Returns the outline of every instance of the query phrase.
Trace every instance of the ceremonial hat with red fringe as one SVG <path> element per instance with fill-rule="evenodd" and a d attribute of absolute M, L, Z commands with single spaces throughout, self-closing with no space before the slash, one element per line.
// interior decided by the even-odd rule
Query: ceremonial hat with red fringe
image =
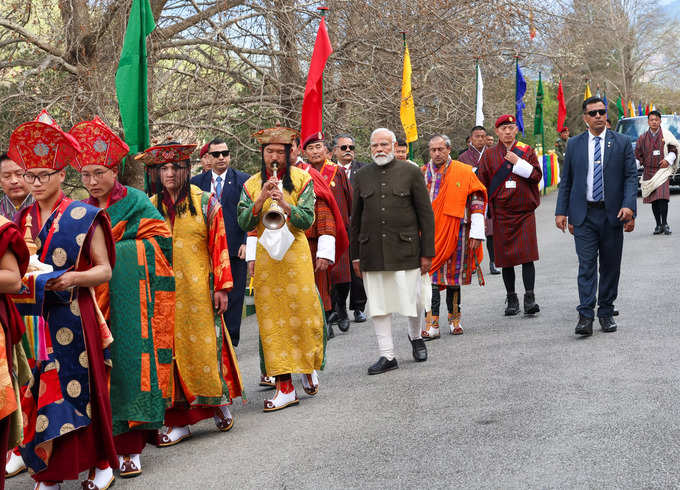
<path fill-rule="evenodd" d="M 61 129 L 47 111 L 43 110 L 35 120 L 21 125 L 14 130 L 10 137 L 8 156 L 25 170 L 41 168 L 56 170 L 60 170 L 72 163 L 81 151 L 81 146 L 75 138 Z"/>
<path fill-rule="evenodd" d="M 190 144 L 186 145 L 178 144 L 167 144 L 154 146 L 135 156 L 135 159 L 140 160 L 147 166 L 157 166 L 169 163 L 185 161 L 190 159 L 191 155 L 197 146 L 196 144 Z"/>
<path fill-rule="evenodd" d="M 82 152 L 70 163 L 77 171 L 81 172 L 83 167 L 90 165 L 99 165 L 111 168 L 117 166 L 120 162 L 129 152 L 129 147 L 113 130 L 102 121 L 99 117 L 95 116 L 93 120 L 78 123 L 68 132 L 79 142 Z"/>

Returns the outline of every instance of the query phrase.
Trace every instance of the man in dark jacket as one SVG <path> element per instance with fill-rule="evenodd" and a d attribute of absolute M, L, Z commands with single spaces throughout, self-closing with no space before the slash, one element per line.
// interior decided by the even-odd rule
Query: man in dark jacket
<path fill-rule="evenodd" d="M 406 162 L 394 159 L 394 146 L 396 138 L 393 132 L 382 127 L 372 132 L 370 143 L 373 162 L 360 170 L 355 177 L 351 227 L 350 250 L 352 265 L 357 276 L 363 277 L 368 300 L 368 311 L 373 320 L 381 358 L 368 369 L 368 374 L 379 374 L 398 367 L 394 352 L 391 328 L 391 315 L 396 312 L 409 317 L 409 335 L 415 361 L 426 361 L 427 351 L 421 335 L 421 323 L 424 303 L 422 277 L 428 273 L 434 254 L 434 217 L 429 197 L 419 168 Z"/>
<path fill-rule="evenodd" d="M 364 290 L 363 282 L 351 269 L 351 283 L 347 284 L 338 284 L 334 285 L 332 293 L 335 310 L 339 318 L 346 318 L 347 316 L 345 304 L 349 293 L 350 309 L 354 311 L 354 318 L 355 322 L 365 322 L 367 318 L 364 312 L 366 304 L 366 294 Z M 337 163 L 344 171 L 350 184 L 350 188 L 352 188 L 357 172 L 367 164 L 355 159 L 355 142 L 352 136 L 348 134 L 340 134 L 335 136 L 333 140 L 334 148 L 334 156 Z"/>
<path fill-rule="evenodd" d="M 190 182 L 205 191 L 214 193 L 222 207 L 225 229 L 227 237 L 233 281 L 234 285 L 228 296 L 228 307 L 223 316 L 234 346 L 238 346 L 247 274 L 247 265 L 245 261 L 245 252 L 246 234 L 238 225 L 236 211 L 243 185 L 250 176 L 243 172 L 233 169 L 230 165 L 230 151 L 226 142 L 218 137 L 209 142 L 208 156 L 212 161 L 212 170 L 204 172 L 192 178 Z"/>
<path fill-rule="evenodd" d="M 573 234 L 578 261 L 579 318 L 575 331 L 577 335 L 592 336 L 596 302 L 598 306 L 597 316 L 603 332 L 614 332 L 618 329 L 614 319 L 614 302 L 617 296 L 623 243 L 623 231 L 630 232 L 634 230 L 637 200 L 637 173 L 632 145 L 627 137 L 606 128 L 606 106 L 600 97 L 590 97 L 583 102 L 584 121 L 588 127 L 587 131 L 569 140 L 561 176 L 555 214 L 556 226 L 564 232 L 567 228 Z"/>

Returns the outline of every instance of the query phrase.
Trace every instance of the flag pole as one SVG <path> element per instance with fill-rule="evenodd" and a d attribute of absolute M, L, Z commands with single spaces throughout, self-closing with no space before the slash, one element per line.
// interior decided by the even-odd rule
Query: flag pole
<path fill-rule="evenodd" d="M 547 151 L 545 145 L 545 129 L 544 120 L 542 116 L 541 123 L 541 141 L 542 149 L 543 165 L 543 169 L 547 169 L 546 161 Z M 545 185 L 543 190 L 544 196 L 547 194 L 547 187 L 549 187 Z M 550 179 L 552 182 L 552 168 L 550 168 Z M 541 81 L 541 73 L 539 70 L 539 81 Z M 544 112 L 543 110 L 542 108 L 542 112 Z"/>
<path fill-rule="evenodd" d="M 408 142 L 409 159 L 413 161 L 414 153 L 412 142 Z M 406 49 L 406 45 L 407 45 L 406 41 L 406 37 L 407 31 L 401 31 L 404 49 Z"/>
<path fill-rule="evenodd" d="M 327 6 L 321 6 L 317 7 L 317 9 L 321 15 L 322 19 L 325 19 L 326 14 L 329 9 Z M 323 110 L 323 90 L 322 90 L 320 95 L 321 99 L 321 113 Z M 321 129 L 323 132 L 323 115 L 322 118 L 322 125 Z M 323 79 L 323 75 L 322 73 L 322 77 Z"/>

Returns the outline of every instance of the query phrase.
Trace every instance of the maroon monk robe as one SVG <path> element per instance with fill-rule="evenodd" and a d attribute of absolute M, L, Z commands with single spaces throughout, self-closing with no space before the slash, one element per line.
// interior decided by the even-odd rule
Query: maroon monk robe
<path fill-rule="evenodd" d="M 0 294 L 0 324 L 4 330 L 6 352 L 5 357 L 10 370 L 13 362 L 13 346 L 21 341 L 25 326 L 22 318 L 11 300 L 4 294 Z M 6 252 L 11 252 L 15 257 L 19 266 L 19 271 L 22 276 L 26 273 L 29 261 L 29 252 L 24 241 L 15 224 L 0 218 L 0 258 L 4 256 Z M 0 422 L 0 454 L 6 454 L 8 449 L 8 442 L 10 427 L 10 416 L 6 416 Z M 5 472 L 0 473 L 0 490 L 4 489 Z"/>
<path fill-rule="evenodd" d="M 542 172 L 536 156 L 532 148 L 522 143 L 514 142 L 512 149 L 517 147 L 525 154 L 522 158 L 531 164 L 534 168 L 528 179 L 512 173 L 498 189 L 494 196 L 489 196 L 490 207 L 493 223 L 493 234 L 495 261 L 497 267 L 510 267 L 539 260 L 534 209 L 541 203 L 538 185 L 542 177 Z M 478 170 L 478 177 L 491 194 L 490 185 L 493 176 L 506 161 L 505 156 L 507 152 L 505 145 L 499 142 L 496 146 L 487 149 L 482 157 Z"/>
<path fill-rule="evenodd" d="M 457 160 L 472 166 L 475 168 L 478 168 L 481 161 L 481 158 L 488 148 L 484 147 L 480 153 L 475 147 L 469 144 L 469 148 L 458 156 Z M 485 214 L 485 235 L 489 236 L 493 235 L 493 223 L 492 219 Z"/>
<path fill-rule="evenodd" d="M 656 135 L 652 135 L 651 129 L 645 132 L 638 138 L 635 150 L 635 156 L 644 168 L 642 180 L 648 180 L 652 178 L 661 167 L 661 164 L 664 160 L 664 144 L 663 131 L 660 127 Z M 651 203 L 659 199 L 670 200 L 670 189 L 669 182 L 667 181 L 655 189 L 650 195 L 643 199 L 643 203 Z M 659 151 L 657 155 L 653 155 L 655 151 Z"/>

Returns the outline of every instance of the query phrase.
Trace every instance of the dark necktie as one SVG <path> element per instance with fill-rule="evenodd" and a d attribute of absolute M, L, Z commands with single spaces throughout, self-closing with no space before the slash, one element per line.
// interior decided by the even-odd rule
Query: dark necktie
<path fill-rule="evenodd" d="M 603 201 L 603 176 L 600 137 L 596 136 L 595 138 L 593 180 L 593 189 L 592 193 L 593 201 Z"/>

